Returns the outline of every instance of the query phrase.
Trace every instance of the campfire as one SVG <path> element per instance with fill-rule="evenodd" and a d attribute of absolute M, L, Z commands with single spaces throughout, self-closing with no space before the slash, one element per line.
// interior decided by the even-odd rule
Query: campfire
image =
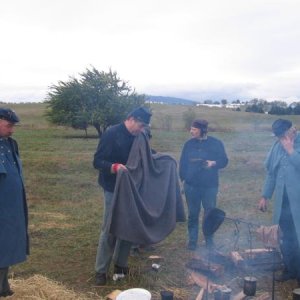
<path fill-rule="evenodd" d="M 221 252 L 218 248 L 210 249 L 200 249 L 192 255 L 190 259 L 186 264 L 188 271 L 188 284 L 197 284 L 200 288 L 196 300 L 209 299 L 222 300 L 231 299 L 238 300 L 247 299 L 251 295 L 251 299 L 262 300 L 274 299 L 274 272 L 282 268 L 282 264 L 281 255 L 279 251 L 279 242 L 280 234 L 278 226 L 261 226 L 257 224 L 250 223 L 240 219 L 227 218 L 224 212 L 219 209 L 213 209 L 211 213 L 204 219 L 203 226 L 204 235 L 215 233 L 225 219 L 232 220 L 239 234 L 239 225 L 242 224 L 247 227 L 248 241 L 249 247 L 245 249 L 236 249 L 237 241 L 233 243 L 234 249 L 226 253 Z M 267 276 L 272 282 L 272 288 L 260 287 L 258 283 L 259 276 Z M 262 243 L 262 248 L 253 248 L 252 243 L 254 238 Z"/>

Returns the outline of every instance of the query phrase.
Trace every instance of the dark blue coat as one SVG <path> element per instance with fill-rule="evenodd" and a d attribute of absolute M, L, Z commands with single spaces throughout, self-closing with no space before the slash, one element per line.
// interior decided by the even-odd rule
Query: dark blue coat
<path fill-rule="evenodd" d="M 18 147 L 16 141 L 11 138 L 0 138 L 0 268 L 7 267 L 22 262 L 26 260 L 26 256 L 29 252 L 28 236 L 27 232 L 28 226 L 28 217 L 27 206 L 24 187 L 22 173 L 22 167 L 18 152 Z"/>
<path fill-rule="evenodd" d="M 192 138 L 185 142 L 181 155 L 180 160 L 179 167 L 179 171 L 180 179 L 186 183 L 193 186 L 197 186 L 205 188 L 212 187 L 218 187 L 219 183 L 219 174 L 218 176 L 219 169 L 225 168 L 228 164 L 228 160 L 223 143 L 218 139 L 208 135 L 206 139 Z M 205 161 L 207 160 L 216 161 L 216 165 L 210 168 L 205 168 Z"/>
<path fill-rule="evenodd" d="M 294 142 L 294 152 L 290 155 L 286 152 L 280 142 L 276 141 L 273 145 L 269 153 L 265 162 L 267 173 L 262 195 L 267 199 L 271 199 L 274 192 L 276 193 L 274 198 L 275 202 L 273 208 L 274 209 L 273 216 L 273 223 L 278 225 L 281 213 L 284 189 L 286 189 L 289 201 L 291 212 L 291 216 L 293 220 L 297 236 L 298 242 L 300 245 L 300 183 L 300 134 L 298 133 Z"/>

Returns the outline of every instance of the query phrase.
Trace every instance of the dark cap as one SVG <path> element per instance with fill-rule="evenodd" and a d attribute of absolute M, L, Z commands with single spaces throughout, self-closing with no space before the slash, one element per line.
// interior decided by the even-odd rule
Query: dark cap
<path fill-rule="evenodd" d="M 275 136 L 279 137 L 283 136 L 286 131 L 292 127 L 292 122 L 288 120 L 282 119 L 277 119 L 272 125 L 272 130 Z"/>
<path fill-rule="evenodd" d="M 202 119 L 198 119 L 194 120 L 191 126 L 192 127 L 194 127 L 200 129 L 207 129 L 208 123 L 206 120 Z"/>
<path fill-rule="evenodd" d="M 8 108 L 0 108 L 0 119 L 3 119 L 7 121 L 12 123 L 16 123 L 20 121 L 19 118 L 14 111 Z"/>
<path fill-rule="evenodd" d="M 141 107 L 143 106 L 139 107 L 130 112 L 127 117 L 132 117 L 141 122 L 147 125 L 151 122 L 150 121 L 152 114 L 148 108 L 146 107 Z"/>

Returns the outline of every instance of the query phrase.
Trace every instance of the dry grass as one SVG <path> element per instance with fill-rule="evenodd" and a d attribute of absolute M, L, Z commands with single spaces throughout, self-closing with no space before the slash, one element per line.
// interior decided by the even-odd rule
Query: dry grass
<path fill-rule="evenodd" d="M 35 275 L 27 279 L 14 279 L 10 280 L 11 286 L 14 291 L 14 295 L 8 298 L 13 300 L 16 299 L 22 300 L 26 299 L 35 300 L 79 300 L 98 299 L 102 299 L 98 295 L 91 293 L 86 295 L 70 290 L 60 283 L 49 279 L 41 275 Z"/>

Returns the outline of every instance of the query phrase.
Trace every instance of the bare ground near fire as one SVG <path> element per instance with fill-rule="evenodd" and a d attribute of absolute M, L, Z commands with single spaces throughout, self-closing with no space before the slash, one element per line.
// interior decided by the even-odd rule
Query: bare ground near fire
<path fill-rule="evenodd" d="M 197 285 L 189 285 L 187 279 L 189 270 L 185 265 L 194 255 L 186 249 L 186 223 L 178 224 L 173 233 L 165 240 L 149 249 L 142 249 L 139 255 L 129 257 L 131 270 L 127 279 L 115 282 L 109 279 L 107 287 L 94 287 L 94 264 L 103 210 L 102 192 L 97 183 L 97 171 L 92 168 L 93 155 L 98 143 L 96 132 L 91 128 L 87 139 L 81 131 L 49 125 L 44 116 L 45 104 L 19 104 L 13 106 L 20 116 L 22 123 L 15 135 L 20 145 L 29 204 L 30 220 L 31 254 L 26 262 L 12 268 L 11 277 L 15 280 L 26 280 L 36 275 L 45 277 L 61 284 L 79 295 L 77 299 L 82 299 L 82 295 L 88 299 L 101 299 L 115 289 L 123 290 L 134 287 L 140 287 L 150 290 L 153 299 L 160 299 L 159 292 L 163 290 L 172 290 L 176 299 L 195 299 L 200 289 Z M 219 138 L 224 142 L 230 162 L 227 168 L 221 171 L 218 205 L 232 219 L 242 219 L 255 224 L 271 225 L 271 209 L 265 213 L 258 212 L 256 205 L 259 198 L 264 178 L 263 161 L 274 139 L 270 131 L 270 127 L 276 116 L 239 112 L 223 109 L 193 107 L 197 117 L 208 119 L 211 134 Z M 173 106 L 153 105 L 152 138 L 151 143 L 153 148 L 160 152 L 167 152 L 178 160 L 184 141 L 189 138 L 189 133 L 183 127 L 182 113 L 189 109 L 185 106 Z M 249 241 L 249 227 L 240 224 L 238 230 L 232 221 L 226 220 L 217 231 L 215 240 L 218 250 L 225 255 L 236 249 L 242 250 L 250 247 L 262 247 L 253 235 Z M 271 292 L 272 284 L 272 271 L 242 271 L 232 268 L 215 281 L 233 288 L 234 293 L 242 290 L 242 277 L 254 274 L 258 278 L 257 293 Z M 292 299 L 291 294 L 297 283 L 293 281 L 275 285 L 276 299 Z M 159 270 L 155 272 L 151 267 L 153 262 L 148 256 L 157 255 L 162 257 Z M 205 248 L 201 236 L 198 254 Z M 297 125 L 300 121 L 294 116 L 288 116 Z M 166 129 L 164 120 L 168 120 L 168 128 Z"/>

